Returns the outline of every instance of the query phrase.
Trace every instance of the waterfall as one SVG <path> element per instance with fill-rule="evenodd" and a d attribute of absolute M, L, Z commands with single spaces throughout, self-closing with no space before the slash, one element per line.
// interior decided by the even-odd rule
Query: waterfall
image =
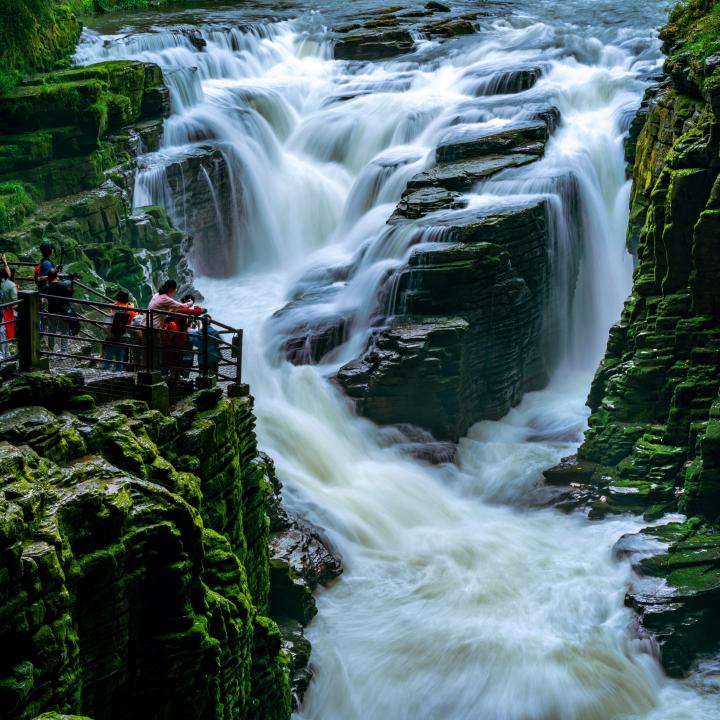
<path fill-rule="evenodd" d="M 299 19 L 260 24 L 228 19 L 196 28 L 201 43 L 173 27 L 103 36 L 86 30 L 76 60 L 82 64 L 110 58 L 137 58 L 163 66 L 174 103 L 160 152 L 140 165 L 134 203 L 161 202 L 181 227 L 193 229 L 192 206 L 169 187 L 164 168 L 188 152 L 218 153 L 228 177 L 225 195 L 212 186 L 214 210 L 231 224 L 227 236 L 202 238 L 195 252 L 212 257 L 222 245 L 234 264 L 217 268 L 207 256 L 199 266 L 210 273 L 197 281 L 213 314 L 245 329 L 245 372 L 254 392 L 261 445 L 275 459 L 287 506 L 320 527 L 342 557 L 346 572 L 335 586 L 318 596 L 319 615 L 309 629 L 315 678 L 298 717 L 307 720 L 679 720 L 717 717 L 717 700 L 689 683 L 670 681 L 662 674 L 652 642 L 634 638 L 623 598 L 632 576 L 628 563 L 613 558 L 611 547 L 621 534 L 641 528 L 638 518 L 621 516 L 601 523 L 535 506 L 542 471 L 576 449 L 586 425 L 585 399 L 591 375 L 630 287 L 632 262 L 624 247 L 628 192 L 622 146 L 630 113 L 661 60 L 654 29 L 662 20 L 663 2 L 541 1 L 489 7 L 476 35 L 440 43 L 419 37 L 414 54 L 380 63 L 335 62 L 325 27 L 353 11 L 329 2 L 323 17 L 298 11 Z M 498 208 L 532 198 L 544 199 L 550 229 L 553 282 L 545 328 L 556 371 L 547 389 L 529 394 L 503 420 L 478 422 L 460 442 L 457 465 L 431 466 L 405 456 L 382 429 L 357 416 L 329 377 L 340 362 L 358 356 L 379 317 L 397 310 L 396 274 L 417 244 L 443 242 L 437 229 L 387 224 L 409 178 L 432 164 L 435 149 L 449 131 L 506 127 L 551 104 L 562 118 L 540 161 L 504 171 L 463 194 L 464 209 Z M 344 343 L 325 364 L 293 366 L 277 351 L 294 321 L 344 317 Z M 201 186 L 217 182 L 203 166 Z"/>

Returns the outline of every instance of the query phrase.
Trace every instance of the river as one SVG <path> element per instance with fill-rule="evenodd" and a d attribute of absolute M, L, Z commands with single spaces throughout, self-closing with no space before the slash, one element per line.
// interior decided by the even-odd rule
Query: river
<path fill-rule="evenodd" d="M 578 447 L 586 422 L 585 396 L 613 324 L 631 287 L 632 261 L 624 246 L 629 190 L 623 159 L 623 140 L 645 88 L 662 64 L 656 32 L 668 8 L 657 0 L 485 3 L 476 35 L 440 42 L 419 38 L 413 54 L 378 63 L 335 62 L 326 29 L 378 3 L 343 3 L 226 6 L 143 13 L 105 20 L 83 35 L 76 60 L 84 63 L 115 57 L 148 59 L 166 68 L 175 111 L 165 124 L 164 148 L 148 159 L 136 182 L 135 204 L 162 203 L 182 226 L 163 167 L 196 145 L 217 146 L 231 169 L 232 203 L 222 220 L 227 233 L 197 249 L 199 271 L 220 256 L 222 271 L 196 278 L 212 314 L 245 329 L 245 373 L 255 395 L 260 443 L 276 462 L 287 505 L 320 528 L 343 559 L 345 571 L 339 582 L 318 595 L 319 614 L 309 628 L 315 677 L 298 717 L 307 720 L 693 720 L 720 718 L 720 699 L 702 673 L 678 683 L 663 676 L 652 642 L 636 638 L 623 599 L 633 575 L 628 563 L 613 558 L 612 547 L 622 534 L 641 528 L 641 521 L 628 515 L 599 522 L 543 507 L 542 471 Z M 549 387 L 530 394 L 501 421 L 477 423 L 460 442 L 457 464 L 431 465 L 415 460 L 387 441 L 388 433 L 356 415 L 330 378 L 340 363 L 358 355 L 368 337 L 382 279 L 404 263 L 410 240 L 388 235 L 386 224 L 408 179 L 427 165 L 441 135 L 458 122 L 499 123 L 522 116 L 524 105 L 541 101 L 557 106 L 563 119 L 541 162 L 496 176 L 467 194 L 469 205 L 497 205 L 540 194 L 548 198 L 555 234 L 557 361 Z M 340 308 L 353 318 L 352 335 L 327 364 L 291 366 L 279 351 L 285 327 L 271 316 L 330 269 L 354 266 L 350 278 L 335 282 L 331 299 L 301 307 L 301 314 Z M 542 78 L 514 104 L 491 102 L 470 118 L 466 102 L 478 92 L 471 78 L 528 63 L 542 69 Z M 577 185 L 578 205 L 570 208 L 554 180 L 569 175 Z M 202 51 L 175 27 L 195 25 L 207 44 Z M 580 272 L 571 278 L 561 268 L 581 247 Z M 455 10 L 477 9 L 473 3 L 458 2 Z"/>

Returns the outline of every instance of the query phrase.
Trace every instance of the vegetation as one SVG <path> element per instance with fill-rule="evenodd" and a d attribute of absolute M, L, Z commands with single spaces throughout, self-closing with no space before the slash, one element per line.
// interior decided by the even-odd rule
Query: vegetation
<path fill-rule="evenodd" d="M 665 45 L 665 49 L 671 56 L 684 55 L 694 65 L 699 69 L 708 57 L 720 51 L 720 4 L 714 0 L 686 0 L 677 4 L 671 13 L 668 23 L 661 33 Z"/>
<path fill-rule="evenodd" d="M 7 90 L 8 80 L 12 73 L 19 72 L 24 74 L 50 70 L 69 57 L 75 48 L 80 34 L 81 25 L 74 14 L 71 4 L 54 0 L 0 0 L 0 94 Z"/>
<path fill-rule="evenodd" d="M 26 186 L 19 182 L 5 182 L 0 184 L 0 232 L 6 231 L 16 226 L 34 207 L 35 203 Z"/>

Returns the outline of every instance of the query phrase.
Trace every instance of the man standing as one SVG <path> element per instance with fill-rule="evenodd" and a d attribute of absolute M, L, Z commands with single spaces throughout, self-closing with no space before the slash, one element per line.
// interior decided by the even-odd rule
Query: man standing
<path fill-rule="evenodd" d="M 70 330 L 67 318 L 74 314 L 68 299 L 72 297 L 74 291 L 72 280 L 61 280 L 55 267 L 48 271 L 47 278 L 47 283 L 41 290 L 42 295 L 47 296 L 48 302 L 48 312 L 49 316 L 47 326 L 48 332 L 52 334 L 49 339 L 48 347 L 51 352 L 55 349 L 55 339 L 52 335 L 61 335 L 61 352 L 67 352 L 68 346 L 68 337 Z"/>

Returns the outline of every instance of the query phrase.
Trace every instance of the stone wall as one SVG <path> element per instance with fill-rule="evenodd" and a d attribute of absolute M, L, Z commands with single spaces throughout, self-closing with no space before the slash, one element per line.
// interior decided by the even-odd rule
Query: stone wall
<path fill-rule="evenodd" d="M 102 718 L 213 718 L 284 719 L 290 717 L 290 684 L 295 662 L 285 649 L 277 625 L 268 618 L 270 591 L 270 511 L 275 503 L 273 467 L 257 450 L 251 399 L 223 399 L 220 390 L 203 391 L 165 415 L 130 400 L 99 407 L 81 398 L 71 376 L 32 374 L 3 385 L 0 391 L 0 703 L 7 720 L 25 720 L 50 711 Z M 71 413 L 64 408 L 85 406 Z"/>
<path fill-rule="evenodd" d="M 665 667 L 674 674 L 684 674 L 700 654 L 718 649 L 720 632 L 715 609 L 720 593 L 720 398 L 720 159 L 720 57 L 709 55 L 707 38 L 717 39 L 718 4 L 695 1 L 678 5 L 662 35 L 668 56 L 665 81 L 648 91 L 628 149 L 634 165 L 629 246 L 638 250 L 632 294 L 626 302 L 620 322 L 612 328 L 605 356 L 592 384 L 590 426 L 579 452 L 580 463 L 569 474 L 592 489 L 592 514 L 599 517 L 610 512 L 641 511 L 648 520 L 676 510 L 693 517 L 687 521 L 648 529 L 642 534 L 656 539 L 655 556 L 647 557 L 647 546 L 626 537 L 618 549 L 633 554 L 642 577 L 630 592 L 627 602 L 639 612 L 644 627 L 660 640 Z"/>

